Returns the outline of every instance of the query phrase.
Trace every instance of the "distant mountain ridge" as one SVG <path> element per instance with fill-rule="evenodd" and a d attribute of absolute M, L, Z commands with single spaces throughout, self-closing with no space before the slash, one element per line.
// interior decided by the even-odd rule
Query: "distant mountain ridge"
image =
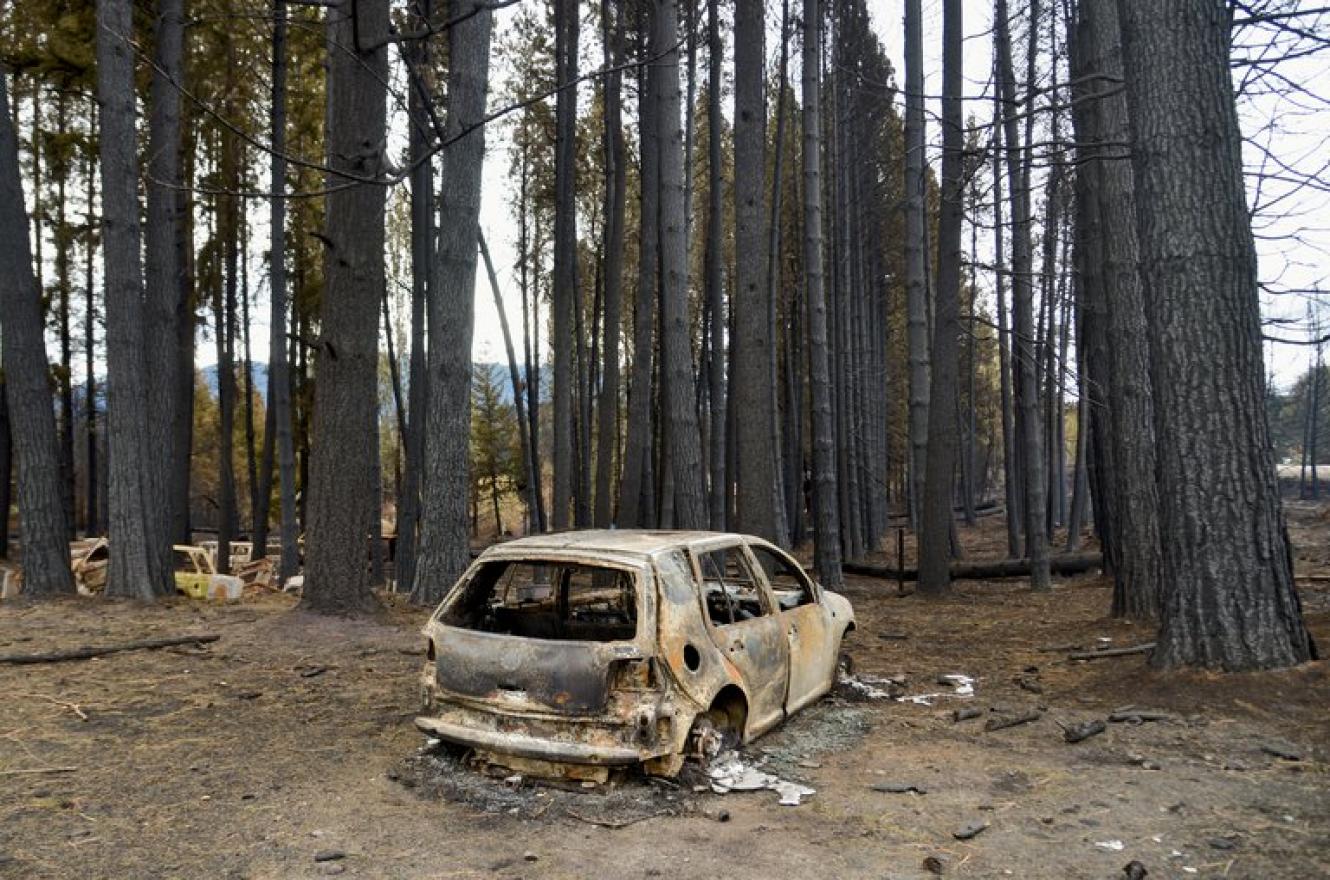
<path fill-rule="evenodd" d="M 473 363 L 475 367 L 486 368 L 496 371 L 500 374 L 499 388 L 503 402 L 512 405 L 512 392 L 507 363 L 487 362 L 481 361 Z M 268 363 L 260 361 L 256 361 L 251 364 L 251 373 L 255 389 L 266 402 L 268 398 Z M 202 376 L 209 393 L 215 398 L 219 395 L 219 368 L 216 363 L 198 366 L 198 370 Z M 552 366 L 543 364 L 539 371 L 541 387 L 541 399 L 546 399 L 552 386 Z M 237 382 L 241 381 L 240 368 L 237 364 Z"/>

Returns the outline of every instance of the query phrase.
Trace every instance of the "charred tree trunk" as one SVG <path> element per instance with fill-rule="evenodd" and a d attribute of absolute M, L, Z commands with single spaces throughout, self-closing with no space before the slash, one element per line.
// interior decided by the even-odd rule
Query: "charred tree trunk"
<path fill-rule="evenodd" d="M 595 525 L 607 529 L 614 521 L 614 466 L 618 444 L 620 404 L 620 331 L 622 323 L 623 251 L 625 234 L 626 166 L 621 116 L 622 72 L 615 71 L 607 76 L 605 83 L 605 117 L 604 150 L 606 170 L 604 273 L 604 327 L 603 372 L 598 407 L 595 504 Z M 603 32 L 606 68 L 614 68 L 623 62 L 624 11 L 621 5 L 602 0 Z"/>
<path fill-rule="evenodd" d="M 815 565 L 823 586 L 834 589 L 842 585 L 840 531 L 835 480 L 835 451 L 833 447 L 833 421 L 823 256 L 821 113 L 820 108 L 821 10 L 818 0 L 803 0 L 804 42 L 802 49 L 804 220 L 804 274 L 809 323 L 809 369 L 812 405 L 813 495 L 815 538 Z"/>
<path fill-rule="evenodd" d="M 444 148 L 441 157 L 450 183 L 441 193 L 439 211 L 439 245 L 433 280 L 436 284 L 429 306 L 429 364 L 427 422 L 429 439 L 426 443 L 419 555 L 410 599 L 417 604 L 435 604 L 470 563 L 466 503 L 469 485 L 471 359 L 480 203 L 485 141 L 483 128 L 477 127 L 485 114 L 493 12 L 477 0 L 476 13 L 449 28 L 449 52 L 447 128 L 449 139 L 476 127 Z"/>
<path fill-rule="evenodd" d="M 634 313 L 633 356 L 618 523 L 625 528 L 654 526 L 654 470 L 652 463 L 655 312 L 657 302 L 659 245 L 659 143 L 656 124 L 657 108 L 656 95 L 659 67 L 647 63 L 639 71 L 640 188 L 639 266 Z M 654 54 L 653 44 L 648 40 L 646 58 Z"/>
<path fill-rule="evenodd" d="M 678 0 L 655 0 L 654 43 L 663 54 L 657 65 L 657 108 L 656 127 L 659 151 L 659 198 L 662 419 L 667 470 L 673 477 L 673 527 L 684 529 L 704 529 L 708 522 L 702 476 L 702 460 L 697 415 L 694 405 L 690 323 L 688 313 L 686 220 L 684 214 L 684 159 L 678 41 Z"/>
<path fill-rule="evenodd" d="M 1021 501 L 1013 418 L 1011 336 L 1008 324 L 1006 297 L 1008 275 L 1005 264 L 1003 198 L 1002 177 L 1003 135 L 1001 97 L 994 93 L 994 128 L 992 162 L 993 187 L 996 308 L 998 327 L 999 373 L 1003 458 L 1004 492 L 1006 507 L 1005 517 L 1009 558 L 1021 557 Z"/>
<path fill-rule="evenodd" d="M 0 477 L 3 481 L 0 515 L 5 521 L 0 552 L 2 558 L 8 541 L 10 454 L 17 463 L 17 484 L 26 595 L 38 597 L 73 593 L 55 416 L 49 389 L 40 292 L 35 281 L 20 174 L 17 137 L 10 110 L 4 74 L 0 76 L 0 226 L 10 232 L 0 237 L 0 355 L 4 373 L 3 390 L 7 411 L 0 415 Z"/>
<path fill-rule="evenodd" d="M 736 529 L 780 544 L 785 540 L 778 527 L 777 481 L 779 477 L 772 427 L 776 402 L 770 360 L 776 351 L 769 335 L 765 193 L 766 170 L 765 19 L 762 0 L 737 0 L 735 11 L 734 201 L 736 259 L 734 301 L 736 336 L 732 342 L 737 398 L 744 417 L 737 421 Z"/>
<path fill-rule="evenodd" d="M 407 422 L 403 440 L 405 450 L 402 483 L 399 495 L 395 574 L 399 590 L 409 590 L 414 582 L 419 537 L 420 481 L 426 443 L 425 426 L 427 422 L 428 378 L 425 347 L 427 304 L 433 293 L 431 273 L 435 258 L 435 215 L 433 181 L 433 162 L 425 159 L 430 122 L 422 70 L 431 58 L 428 41 L 418 41 L 404 49 L 407 64 L 412 66 L 412 86 L 409 98 L 410 126 L 409 147 L 414 169 L 411 175 L 411 340 L 408 361 Z M 433 0 L 416 0 L 412 7 L 413 21 L 423 24 L 431 14 Z"/>
<path fill-rule="evenodd" d="M 1150 661 L 1157 667 L 1203 666 L 1231 671 L 1283 667 L 1312 659 L 1316 653 L 1301 616 L 1264 405 L 1263 364 L 1255 249 L 1243 185 L 1240 132 L 1229 69 L 1231 9 L 1213 0 L 1170 0 L 1149 6 L 1120 2 L 1142 281 L 1145 286 L 1158 457 L 1161 533 L 1171 537 L 1163 546 L 1163 582 L 1166 586 L 1158 645 Z"/>
<path fill-rule="evenodd" d="M 573 361 L 575 342 L 574 312 L 577 307 L 577 246 L 574 186 L 576 151 L 576 87 L 569 87 L 577 75 L 578 9 L 575 0 L 554 0 L 556 78 L 561 87 L 556 98 L 555 195 L 552 346 L 554 363 L 553 421 L 554 473 L 552 527 L 557 530 L 569 527 L 574 488 L 575 466 L 573 445 L 576 422 L 574 384 L 576 378 Z"/>
<path fill-rule="evenodd" d="M 1028 176 L 1024 169 L 1012 59 L 1007 0 L 996 0 L 996 34 L 1000 87 L 1003 103 L 1008 175 L 1013 207 L 1013 253 L 1014 351 L 1018 372 L 1016 433 L 1021 451 L 1024 493 L 1025 547 L 1031 562 L 1031 585 L 1037 591 L 1050 590 L 1047 535 L 1045 524 L 1045 479 L 1038 413 L 1038 390 L 1032 309 L 1032 261 L 1030 236 L 1031 216 Z M 1038 12 L 1032 4 L 1031 17 Z"/>
<path fill-rule="evenodd" d="M 721 109 L 723 46 L 718 13 L 719 0 L 708 0 L 708 170 L 709 176 L 707 234 L 704 259 L 705 282 L 710 318 L 710 354 L 707 379 L 709 388 L 710 422 L 708 455 L 710 480 L 709 489 L 710 526 L 715 530 L 724 530 L 726 526 L 728 474 L 726 468 L 726 438 L 727 416 L 726 384 L 724 364 L 726 318 L 724 288 L 722 157 L 721 128 L 723 123 Z"/>
<path fill-rule="evenodd" d="M 929 414 L 928 291 L 925 262 L 927 239 L 925 209 L 925 130 L 921 0 L 906 0 L 905 15 L 906 117 L 905 121 L 906 189 L 905 251 L 909 377 L 908 385 L 909 487 L 909 508 L 912 522 L 917 530 L 920 522 L 920 505 L 924 492 Z"/>
<path fill-rule="evenodd" d="M 165 506 L 160 476 L 163 461 L 155 455 L 154 423 L 148 404 L 152 375 L 145 352 L 147 340 L 143 277 L 140 262 L 140 235 L 133 49 L 132 10 L 130 0 L 98 0 L 97 45 L 98 89 L 102 110 L 100 131 L 106 306 L 108 383 L 107 406 L 108 445 L 112 450 L 108 476 L 110 559 L 106 595 L 152 600 L 175 592 L 170 570 L 170 544 L 160 512 Z"/>
<path fill-rule="evenodd" d="M 155 36 L 155 61 L 152 81 L 146 182 L 145 271 L 146 295 L 144 306 L 147 376 L 153 402 L 149 408 L 152 466 L 145 476 L 151 479 L 154 495 L 164 501 L 148 513 L 158 519 L 157 531 L 168 535 L 179 513 L 172 508 L 180 500 L 170 492 L 170 481 L 177 473 L 175 457 L 179 453 L 174 444 L 174 410 L 179 402 L 175 384 L 185 382 L 193 393 L 193 372 L 183 375 L 178 371 L 175 344 L 184 269 L 180 253 L 181 225 L 180 199 L 181 169 L 181 90 L 184 85 L 183 73 L 184 13 L 182 0 L 158 0 Z"/>
<path fill-rule="evenodd" d="M 1075 80 L 1088 82 L 1079 112 L 1078 143 L 1093 144 L 1078 167 L 1089 185 L 1079 195 L 1096 201 L 1086 209 L 1097 212 L 1097 241 L 1087 241 L 1087 258 L 1100 261 L 1091 276 L 1096 281 L 1086 292 L 1103 298 L 1091 317 L 1107 321 L 1102 374 L 1108 406 L 1097 414 L 1107 424 L 1112 466 L 1104 489 L 1113 496 L 1110 506 L 1112 544 L 1120 551 L 1112 553 L 1114 582 L 1113 615 L 1145 620 L 1157 615 L 1163 592 L 1159 504 L 1145 294 L 1138 271 L 1139 255 L 1136 233 L 1136 206 L 1129 152 L 1124 145 L 1130 137 L 1125 94 L 1112 82 L 1123 77 L 1116 0 L 1081 0 L 1074 58 L 1078 68 Z"/>
<path fill-rule="evenodd" d="M 384 188 L 374 183 L 355 182 L 326 196 L 324 244 L 324 285 L 318 353 L 318 380 L 315 384 L 308 483 L 307 556 L 302 607 L 321 613 L 355 615 L 378 606 L 367 582 L 365 500 L 373 492 L 372 449 L 366 438 L 376 437 L 379 296 L 384 284 Z M 389 21 L 387 0 L 360 0 L 328 18 L 328 162 L 335 171 L 364 178 L 377 176 L 385 166 L 387 53 L 384 47 Z M 348 184 L 346 179 L 332 174 L 329 183 Z"/>
<path fill-rule="evenodd" d="M 957 449 L 954 424 L 958 395 L 958 355 L 962 204 L 963 195 L 962 66 L 963 38 L 961 0 L 943 0 L 943 155 L 939 231 L 935 331 L 932 352 L 928 438 L 919 548 L 920 592 L 939 596 L 947 591 L 950 581 L 952 502 Z"/>

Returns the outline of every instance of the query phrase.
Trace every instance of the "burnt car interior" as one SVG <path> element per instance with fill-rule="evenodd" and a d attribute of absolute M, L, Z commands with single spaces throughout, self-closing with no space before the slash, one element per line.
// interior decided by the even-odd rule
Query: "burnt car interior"
<path fill-rule="evenodd" d="M 636 635 L 638 611 L 635 578 L 628 570 L 559 561 L 493 560 L 478 569 L 440 619 L 446 625 L 492 633 L 552 640 L 604 642 L 633 639 Z"/>
<path fill-rule="evenodd" d="M 810 583 L 804 574 L 787 559 L 762 546 L 755 545 L 750 548 L 765 573 L 773 593 L 782 610 L 786 610 L 813 603 L 815 599 L 811 591 Z"/>
<path fill-rule="evenodd" d="M 760 617 L 767 613 L 762 595 L 742 548 L 737 546 L 717 549 L 700 554 L 699 561 L 707 610 L 712 624 L 720 626 Z"/>

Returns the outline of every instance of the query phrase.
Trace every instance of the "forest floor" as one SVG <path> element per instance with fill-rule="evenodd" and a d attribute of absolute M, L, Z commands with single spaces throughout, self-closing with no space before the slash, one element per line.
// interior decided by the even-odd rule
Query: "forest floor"
<path fill-rule="evenodd" d="M 0 606 L 0 653 L 39 651 L 203 631 L 220 634 L 216 643 L 66 663 L 0 668 L 0 878 L 301 878 L 340 874 L 374 878 L 923 877 L 1122 878 L 1128 862 L 1141 861 L 1151 877 L 1330 878 L 1330 677 L 1325 660 L 1282 672 L 1240 675 L 1154 674 L 1140 654 L 1073 664 L 1057 646 L 1130 645 L 1153 638 L 1148 629 L 1107 618 L 1110 588 L 1102 578 L 1058 579 L 1052 594 L 1032 595 L 1025 581 L 961 582 L 944 601 L 895 596 L 895 584 L 850 579 L 859 627 L 850 647 L 860 676 L 903 677 L 908 694 L 952 690 L 936 680 L 953 672 L 976 678 L 974 697 L 938 697 L 932 704 L 852 699 L 845 688 L 749 747 L 748 756 L 817 790 L 798 807 L 779 806 L 771 790 L 721 795 L 630 779 L 603 791 L 577 792 L 483 778 L 427 751 L 414 726 L 423 613 L 388 595 L 382 618 L 365 623 L 323 619 L 292 611 L 293 599 L 276 595 L 227 606 L 178 600 L 153 607 L 91 599 Z M 1326 508 L 1289 504 L 1299 576 L 1330 575 L 1330 524 Z M 1058 725 L 1100 719 L 1127 704 L 1168 713 L 1167 721 L 1108 724 L 1106 732 L 1072 746 Z M 1323 650 L 1330 650 L 1330 583 L 1311 577 L 1301 587 L 1307 619 Z M 996 516 L 962 535 L 972 558 L 1002 552 L 1001 520 Z M 986 732 L 984 718 L 1039 707 L 1046 711 L 1033 723 Z M 988 827 L 968 841 L 952 834 L 973 821 Z M 951 712 L 967 706 L 982 717 L 955 723 Z"/>

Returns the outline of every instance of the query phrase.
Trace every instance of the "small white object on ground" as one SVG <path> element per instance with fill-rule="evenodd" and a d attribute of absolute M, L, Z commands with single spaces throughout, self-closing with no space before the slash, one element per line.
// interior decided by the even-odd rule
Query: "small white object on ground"
<path fill-rule="evenodd" d="M 1125 847 L 1124 841 L 1116 839 L 1096 842 L 1095 846 L 1109 851 L 1118 852 L 1122 851 Z"/>
<path fill-rule="evenodd" d="M 721 794 L 737 791 L 771 790 L 777 792 L 780 805 L 799 806 L 804 798 L 815 794 L 815 789 L 782 779 L 745 762 L 737 752 L 731 751 L 722 754 L 712 761 L 707 770 L 713 792 Z"/>

